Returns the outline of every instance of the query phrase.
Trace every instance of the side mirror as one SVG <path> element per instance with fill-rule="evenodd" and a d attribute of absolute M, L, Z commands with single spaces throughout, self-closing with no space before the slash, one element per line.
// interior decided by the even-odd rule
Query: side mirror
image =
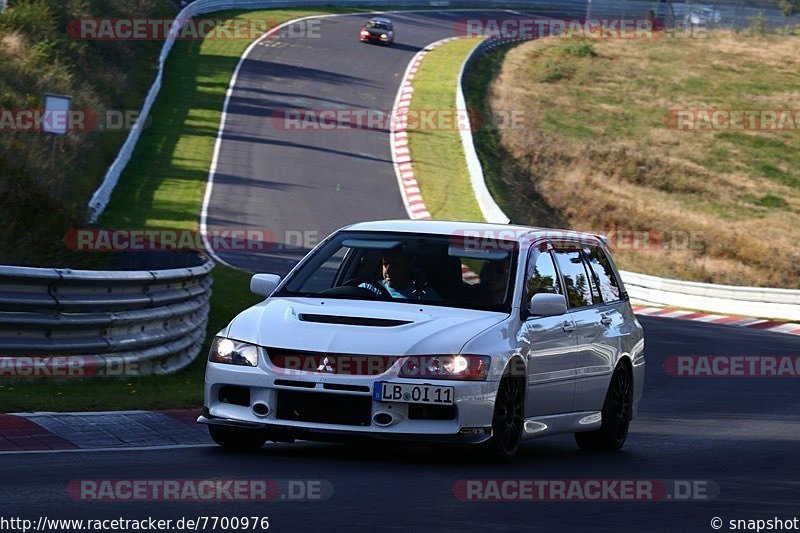
<path fill-rule="evenodd" d="M 256 274 L 251 278 L 250 287 L 251 292 L 257 295 L 268 297 L 270 296 L 281 282 L 281 277 L 274 274 Z"/>
<path fill-rule="evenodd" d="M 554 316 L 559 316 L 565 314 L 567 310 L 567 303 L 566 299 L 562 294 L 538 293 L 531 298 L 529 305 L 529 314 L 533 316 L 547 317 Z"/>

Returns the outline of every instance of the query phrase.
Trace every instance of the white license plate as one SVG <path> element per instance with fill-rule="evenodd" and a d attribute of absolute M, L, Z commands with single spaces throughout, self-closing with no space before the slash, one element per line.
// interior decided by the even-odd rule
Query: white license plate
<path fill-rule="evenodd" d="M 443 386 L 424 384 L 414 384 L 383 382 L 375 382 L 373 393 L 373 397 L 374 401 L 444 405 L 453 405 L 454 401 L 454 388 L 450 386 Z"/>

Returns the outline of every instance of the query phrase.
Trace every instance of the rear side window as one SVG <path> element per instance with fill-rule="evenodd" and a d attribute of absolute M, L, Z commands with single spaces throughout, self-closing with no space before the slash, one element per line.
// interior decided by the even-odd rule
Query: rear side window
<path fill-rule="evenodd" d="M 527 297 L 529 298 L 538 293 L 563 294 L 553 260 L 550 253 L 546 250 L 534 252 L 528 265 L 528 269 L 526 282 L 527 290 Z"/>
<path fill-rule="evenodd" d="M 581 255 L 580 251 L 574 250 L 557 250 L 555 253 L 557 263 L 563 277 L 570 309 L 593 305 L 592 290 L 590 280 Z"/>
<path fill-rule="evenodd" d="M 592 247 L 584 251 L 588 262 L 598 284 L 600 293 L 604 302 L 608 303 L 621 300 L 619 285 L 607 255 L 600 247 Z"/>

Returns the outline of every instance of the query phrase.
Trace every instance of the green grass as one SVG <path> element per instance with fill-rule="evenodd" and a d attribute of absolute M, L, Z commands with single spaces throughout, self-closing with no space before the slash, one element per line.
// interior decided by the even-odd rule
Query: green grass
<path fill-rule="evenodd" d="M 552 137 L 582 142 L 593 136 L 602 138 L 605 143 L 622 142 L 639 138 L 644 145 L 654 129 L 663 129 L 666 102 L 676 109 L 795 109 L 791 96 L 796 88 L 796 71 L 791 65 L 775 66 L 755 53 L 725 53 L 732 45 L 721 36 L 708 39 L 658 39 L 646 42 L 602 44 L 594 48 L 572 41 L 555 41 L 530 52 L 525 68 L 530 81 L 540 83 L 529 105 L 543 110 L 538 127 Z M 720 172 L 744 172 L 796 188 L 800 182 L 800 147 L 797 133 L 767 131 L 745 132 L 728 131 L 704 135 L 715 139 L 714 143 L 702 142 L 709 148 L 739 152 L 739 157 L 716 160 L 716 165 Z M 707 150 L 692 149 L 673 154 L 701 165 L 706 165 Z M 786 37 L 752 39 L 751 49 L 789 42 Z M 772 104 L 764 104 L 760 98 L 777 96 Z M 552 105 L 557 100 L 570 105 Z M 778 160 L 784 165 L 773 165 Z M 737 68 L 725 70 L 724 66 Z"/>
<path fill-rule="evenodd" d="M 233 72 L 249 41 L 233 39 L 208 39 L 203 41 L 177 41 L 166 65 L 164 83 L 151 115 L 152 119 L 136 148 L 132 158 L 112 196 L 112 200 L 100 222 L 107 227 L 196 229 L 226 91 Z M 302 10 L 287 10 L 221 13 L 213 15 L 220 18 L 265 19 L 284 21 L 299 17 L 328 13 L 328 10 Z"/>
<path fill-rule="evenodd" d="M 497 129 L 487 127 L 473 131 L 473 141 L 480 161 L 482 165 L 486 183 L 494 199 L 501 204 L 507 204 L 511 199 L 510 189 L 502 184 L 498 170 L 504 162 L 512 160 L 500 144 Z M 491 110 L 484 96 L 492 81 L 497 75 L 501 67 L 506 51 L 506 47 L 500 47 L 479 57 L 468 72 L 463 87 L 466 102 L 469 109 L 474 109 L 482 116 L 490 116 Z"/>
<path fill-rule="evenodd" d="M 409 148 L 414 166 L 414 171 L 425 203 L 433 218 L 448 220 L 484 220 L 473 192 L 462 146 L 460 132 L 457 127 L 446 127 L 443 122 L 436 122 L 437 127 L 421 127 L 408 130 Z M 477 39 L 459 39 L 444 44 L 434 49 L 425 56 L 413 81 L 414 91 L 410 109 L 410 117 L 419 116 L 424 113 L 432 113 L 441 117 L 450 116 L 455 107 L 455 98 L 458 74 L 463 60 L 477 43 Z"/>
<path fill-rule="evenodd" d="M 788 207 L 788 203 L 782 197 L 769 194 L 760 197 L 753 195 L 747 194 L 742 196 L 742 200 L 755 205 L 768 208 L 779 209 Z"/>
<path fill-rule="evenodd" d="M 416 178 L 420 185 L 421 194 L 433 219 L 484 221 L 472 188 L 459 130 L 443 128 L 434 130 L 409 130 L 409 144 Z M 411 110 L 451 110 L 455 108 L 455 95 L 461 63 L 478 42 L 474 39 L 460 39 L 443 44 L 433 50 L 423 60 L 413 82 L 414 89 Z M 495 201 L 504 206 L 519 204 L 523 196 L 519 192 L 519 183 L 510 184 L 503 181 L 510 175 L 522 175 L 523 171 L 501 143 L 498 130 L 500 118 L 497 125 L 491 120 L 484 120 L 481 126 L 473 128 L 473 142 L 482 165 L 486 184 Z M 467 108 L 478 117 L 493 117 L 493 111 L 488 104 L 486 95 L 490 85 L 499 72 L 508 49 L 503 46 L 480 56 L 467 74 L 463 86 Z M 557 214 L 541 198 L 529 203 L 527 199 L 535 195 L 535 191 L 527 190 L 525 197 L 525 206 L 517 206 L 527 212 L 532 219 L 513 220 L 519 223 L 537 224 L 555 226 L 561 225 Z M 593 56 L 593 48 L 577 44 L 568 49 L 567 54 L 578 57 Z M 514 110 L 506 110 L 500 114 L 507 115 Z"/>
<path fill-rule="evenodd" d="M 204 41 L 177 41 L 166 66 L 163 86 L 152 113 L 152 121 L 143 133 L 131 162 L 123 174 L 100 224 L 107 227 L 124 228 L 167 228 L 196 229 L 226 90 L 236 64 L 250 42 L 244 40 L 211 39 Z M 203 399 L 203 376 L 210 337 L 224 327 L 236 314 L 260 300 L 249 292 L 249 273 L 219 265 L 213 271 L 214 281 L 207 340 L 197 360 L 184 370 L 173 375 L 123 379 L 109 378 L 78 382 L 52 382 L 45 380 L 0 385 L 0 412 L 44 410 L 53 411 L 151 409 L 201 406 Z M 351 9 L 308 9 L 221 13 L 214 15 L 223 18 L 232 16 L 280 21 L 318 14 L 352 11 Z"/>

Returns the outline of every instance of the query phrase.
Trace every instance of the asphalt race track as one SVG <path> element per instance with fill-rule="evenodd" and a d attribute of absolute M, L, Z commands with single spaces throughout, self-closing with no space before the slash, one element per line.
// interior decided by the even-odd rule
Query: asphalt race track
<path fill-rule="evenodd" d="M 581 453 L 569 435 L 525 443 L 513 464 L 489 464 L 470 451 L 449 448 L 354 444 L 270 444 L 257 453 L 235 454 L 211 446 L 168 450 L 58 453 L 25 453 L 0 456 L 0 514 L 37 519 L 45 508 L 49 518 L 172 518 L 207 516 L 269 516 L 271 531 L 406 529 L 417 531 L 556 530 L 618 531 L 623 529 L 712 531 L 711 518 L 734 519 L 789 519 L 800 514 L 800 468 L 797 449 L 800 438 L 799 379 L 671 378 L 661 365 L 671 355 L 800 355 L 799 337 L 755 330 L 669 319 L 641 317 L 646 334 L 647 378 L 644 400 L 623 451 L 610 454 Z M 208 215 L 208 226 L 268 228 L 279 236 L 288 231 L 318 231 L 321 238 L 337 227 L 360 220 L 406 217 L 392 166 L 388 132 L 358 129 L 339 131 L 280 131 L 270 119 L 273 111 L 290 108 L 327 109 L 338 106 L 391 110 L 401 75 L 414 53 L 429 43 L 453 34 L 453 21 L 466 15 L 428 13 L 393 15 L 398 29 L 397 46 L 388 48 L 360 44 L 356 38 L 362 15 L 324 19 L 321 39 L 302 39 L 256 47 L 242 70 L 233 95 Z M 323 501 L 226 502 L 222 503 L 150 501 L 76 501 L 66 493 L 69 481 L 85 479 L 203 479 L 207 478 L 325 480 L 333 487 L 332 497 Z M 720 488 L 713 500 L 651 501 L 464 502 L 453 496 L 454 483 L 466 479 L 587 479 L 698 480 Z M 284 273 L 305 251 L 302 246 L 293 251 L 268 254 L 222 253 L 225 260 L 253 271 Z"/>
<path fill-rule="evenodd" d="M 296 245 L 294 235 L 310 235 L 305 244 L 314 244 L 338 228 L 359 221 L 408 217 L 398 186 L 390 151 L 388 128 L 288 129 L 282 118 L 287 111 L 368 110 L 390 112 L 407 65 L 416 53 L 432 42 L 455 35 L 458 19 L 515 16 L 507 12 L 479 12 L 424 12 L 391 14 L 397 30 L 397 42 L 391 47 L 359 43 L 357 34 L 366 17 L 362 15 L 323 18 L 316 37 L 271 39 L 254 48 L 243 65 L 231 97 L 209 205 L 207 226 L 259 230 L 271 235 L 279 249 L 267 253 L 217 252 L 224 261 L 248 270 L 285 274 L 310 248 Z"/>

